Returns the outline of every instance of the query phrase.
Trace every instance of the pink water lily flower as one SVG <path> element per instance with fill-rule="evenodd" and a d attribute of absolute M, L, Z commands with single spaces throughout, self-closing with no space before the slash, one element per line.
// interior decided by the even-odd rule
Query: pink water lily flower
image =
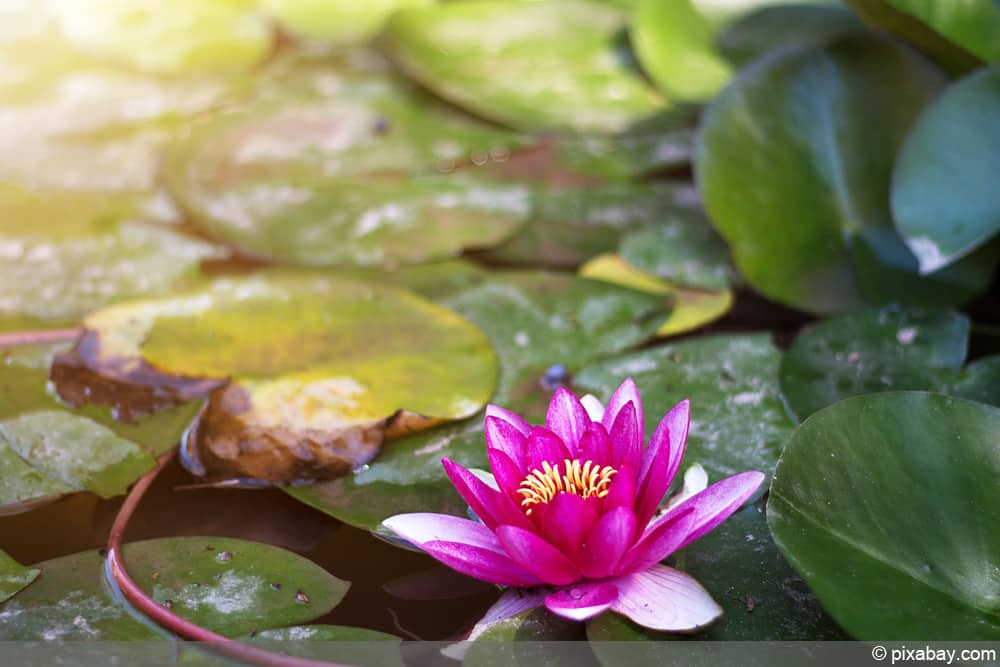
<path fill-rule="evenodd" d="M 542 604 L 557 615 L 581 621 L 611 609 L 650 629 L 690 633 L 720 618 L 722 610 L 699 583 L 685 573 L 661 564 L 663 559 L 714 529 L 749 499 L 765 478 L 761 472 L 749 471 L 721 480 L 654 517 L 681 463 L 689 426 L 690 406 L 685 400 L 666 413 L 645 447 L 642 403 L 634 382 L 629 378 L 613 393 L 606 408 L 590 395 L 581 400 L 565 388 L 557 390 L 549 404 L 545 426 L 531 426 L 514 413 L 492 405 L 486 409 L 485 429 L 488 458 L 498 489 L 490 485 L 462 466 L 443 458 L 447 475 L 482 523 L 450 515 L 415 513 L 392 516 L 383 524 L 444 564 L 477 579 L 510 587 L 477 628 Z"/>

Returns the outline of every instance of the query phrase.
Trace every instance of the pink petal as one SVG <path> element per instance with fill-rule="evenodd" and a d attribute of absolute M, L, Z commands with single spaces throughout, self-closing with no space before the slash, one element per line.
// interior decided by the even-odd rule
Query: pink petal
<path fill-rule="evenodd" d="M 526 451 L 527 445 L 527 433 L 520 431 L 518 427 L 509 422 L 493 416 L 488 416 L 485 421 L 485 437 L 488 450 L 496 450 L 504 453 L 515 463 L 520 470 L 522 476 L 528 472 L 525 468 L 527 461 Z"/>
<path fill-rule="evenodd" d="M 585 409 L 576 396 L 564 387 L 560 387 L 555 393 L 549 403 L 546 418 L 546 426 L 554 433 L 561 438 L 571 453 L 575 454 L 580 440 L 591 421 Z"/>
<path fill-rule="evenodd" d="M 693 632 L 705 627 L 721 617 L 723 610 L 696 580 L 683 572 L 660 565 L 615 580 L 620 595 L 610 609 L 626 616 L 638 624 L 653 630 L 677 632 Z"/>
<path fill-rule="evenodd" d="M 617 472 L 613 477 L 608 489 L 608 493 L 604 498 L 604 512 L 607 512 L 614 508 L 621 506 L 625 506 L 632 509 L 635 503 L 635 469 L 625 465 L 621 465 L 617 467 Z"/>
<path fill-rule="evenodd" d="M 520 613 L 543 605 L 546 597 L 551 593 L 551 589 L 545 588 L 524 589 L 520 588 L 508 588 L 475 625 L 466 640 L 470 641 L 474 640 L 494 625 Z"/>
<path fill-rule="evenodd" d="M 642 401 L 637 386 L 632 378 L 627 378 L 613 393 L 607 404 L 602 421 L 606 429 L 610 432 L 615 421 L 625 405 L 632 403 L 636 422 L 636 430 L 640 439 L 644 438 L 644 418 Z"/>
<path fill-rule="evenodd" d="M 688 428 L 691 424 L 691 401 L 685 399 L 670 409 L 668 413 L 663 416 L 646 449 L 642 454 L 642 468 L 639 474 L 640 485 L 645 480 L 650 468 L 659 456 L 665 456 L 669 462 L 666 467 L 667 473 L 667 487 L 673 482 L 684 455 L 684 447 L 687 443 Z"/>
<path fill-rule="evenodd" d="M 747 471 L 722 480 L 710 486 L 703 491 L 691 497 L 672 508 L 664 519 L 677 512 L 692 508 L 695 518 L 688 535 L 678 549 L 698 539 L 712 530 L 742 506 L 745 501 L 750 498 L 764 480 L 766 475 L 757 471 Z"/>
<path fill-rule="evenodd" d="M 580 573 L 574 564 L 554 547 L 534 533 L 515 526 L 500 526 L 496 532 L 497 537 L 509 556 L 529 572 L 545 583 L 555 585 L 567 585 L 580 579 Z"/>
<path fill-rule="evenodd" d="M 629 402 L 619 412 L 609 431 L 609 435 L 612 448 L 612 465 L 619 466 L 625 464 L 629 465 L 634 471 L 638 472 L 641 461 L 642 451 L 642 434 L 637 425 L 634 403 Z"/>
<path fill-rule="evenodd" d="M 592 394 L 587 394 L 580 398 L 581 403 L 585 409 L 589 418 L 592 422 L 596 422 L 600 423 L 603 418 L 605 409 L 603 404 Z"/>
<path fill-rule="evenodd" d="M 530 522 L 511 497 L 492 488 L 468 470 L 444 457 L 441 461 L 447 475 L 458 492 L 488 528 L 493 529 L 502 524 L 519 525 L 526 528 L 531 526 Z"/>
<path fill-rule="evenodd" d="M 644 570 L 661 561 L 678 549 L 685 541 L 697 516 L 691 507 L 681 512 L 672 512 L 652 526 L 624 556 L 619 562 L 615 572 L 620 574 Z"/>
<path fill-rule="evenodd" d="M 584 621 L 600 614 L 609 609 L 618 599 L 618 590 L 615 585 L 604 582 L 582 582 L 567 588 L 562 589 L 545 597 L 545 605 L 551 612 L 574 621 Z"/>
<path fill-rule="evenodd" d="M 475 546 L 491 549 L 499 553 L 505 553 L 494 532 L 482 524 L 471 520 L 450 515 L 431 513 L 409 513 L 391 516 L 381 523 L 401 537 L 422 548 L 425 543 L 436 541 L 460 542 Z"/>
<path fill-rule="evenodd" d="M 532 428 L 527 445 L 527 466 L 529 470 L 543 470 L 542 463 L 546 461 L 553 465 L 562 465 L 565 460 L 571 458 L 569 451 L 561 439 L 546 428 L 537 426 Z"/>
<path fill-rule="evenodd" d="M 585 461 L 589 460 L 601 466 L 607 465 L 611 465 L 611 449 L 610 440 L 608 435 L 602 424 L 592 422 L 585 433 L 580 442 L 579 453 L 579 457 L 581 461 Z"/>
<path fill-rule="evenodd" d="M 506 454 L 496 449 L 488 449 L 487 454 L 491 470 L 502 492 L 506 494 L 513 501 L 516 506 L 520 507 L 521 496 L 517 495 L 517 489 L 525 476 Z"/>
<path fill-rule="evenodd" d="M 492 404 L 488 404 L 485 411 L 485 418 L 493 417 L 508 423 L 523 435 L 527 436 L 532 427 L 521 417 L 515 413 L 500 407 Z"/>
<path fill-rule="evenodd" d="M 507 556 L 485 548 L 457 542 L 431 541 L 420 546 L 425 552 L 440 562 L 457 571 L 477 579 L 500 585 L 524 587 L 536 586 L 542 582 Z"/>
<path fill-rule="evenodd" d="M 622 506 L 614 509 L 600 517 L 587 537 L 578 555 L 577 562 L 583 574 L 588 578 L 597 579 L 603 578 L 611 574 L 621 557 L 633 542 L 637 533 L 637 521 L 629 506 Z"/>
<path fill-rule="evenodd" d="M 568 557 L 574 560 L 584 539 L 591 530 L 597 520 L 596 498 L 586 500 L 578 495 L 562 492 L 555 495 L 554 499 L 543 506 L 536 506 L 535 511 L 541 513 L 538 523 L 542 534 L 547 541 Z"/>

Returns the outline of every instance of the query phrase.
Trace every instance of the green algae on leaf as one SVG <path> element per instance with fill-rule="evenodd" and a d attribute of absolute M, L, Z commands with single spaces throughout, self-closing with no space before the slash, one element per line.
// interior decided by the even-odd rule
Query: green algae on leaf
<path fill-rule="evenodd" d="M 0 603 L 2 603 L 33 582 L 39 574 L 39 570 L 23 566 L 0 549 Z"/>
<path fill-rule="evenodd" d="M 149 540 L 126 545 L 122 554 L 131 576 L 148 594 L 175 613 L 209 630 L 232 637 L 255 631 L 307 622 L 326 614 L 340 602 L 350 585 L 302 557 L 275 546 L 222 537 L 181 537 Z M 112 595 L 105 580 L 104 558 L 96 551 L 88 551 L 35 564 L 42 573 L 36 582 L 0 607 L 0 640 L 12 641 L 59 640 L 156 640 L 163 635 L 129 613 Z"/>
<path fill-rule="evenodd" d="M 864 640 L 904 640 L 919 636 L 927 641 L 1000 639 L 1000 585 L 995 564 L 1000 561 L 1000 507 L 995 480 L 1000 473 L 1000 456 L 995 437 L 1000 431 L 1000 409 L 957 398 L 922 392 L 884 392 L 845 399 L 814 414 L 790 437 L 775 472 L 768 503 L 768 523 L 777 544 L 829 612 L 854 637 Z"/>
<path fill-rule="evenodd" d="M 373 458 L 385 433 L 402 433 L 474 414 L 492 396 L 497 376 L 497 359 L 486 337 L 465 319 L 410 292 L 341 280 L 317 273 L 272 273 L 237 279 L 220 279 L 205 289 L 171 297 L 129 303 L 97 311 L 84 321 L 86 330 L 73 355 L 66 356 L 64 364 L 82 363 L 89 371 L 113 383 L 153 391 L 168 401 L 210 394 L 209 406 L 199 419 L 196 437 L 201 463 L 215 473 L 277 481 L 343 474 Z M 89 398 L 72 388 L 80 382 L 69 373 L 55 372 L 58 386 L 64 397 L 72 390 L 84 403 Z"/>
<path fill-rule="evenodd" d="M 1000 355 L 977 360 L 964 368 L 969 335 L 969 320 L 955 311 L 927 311 L 887 307 L 829 319 L 800 334 L 782 358 L 780 376 L 782 394 L 791 411 L 801 420 L 827 406 L 854 395 L 897 390 L 923 390 L 940 392 L 1000 406 Z"/>
<path fill-rule="evenodd" d="M 445 3 L 426 8 L 401 10 L 390 19 L 384 37 L 390 53 L 406 72 L 441 96 L 480 115 L 522 130 L 556 130 L 616 133 L 664 110 L 668 103 L 631 67 L 623 32 L 627 26 L 627 14 L 608 4 L 587 0 L 560 0 L 541 3 L 516 3 L 491 1 Z"/>

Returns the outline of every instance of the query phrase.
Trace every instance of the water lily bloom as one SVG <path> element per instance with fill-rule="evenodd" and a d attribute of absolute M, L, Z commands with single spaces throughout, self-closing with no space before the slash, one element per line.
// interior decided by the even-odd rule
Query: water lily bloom
<path fill-rule="evenodd" d="M 564 387 L 556 391 L 548 407 L 545 426 L 532 426 L 516 414 L 492 405 L 486 409 L 485 429 L 488 457 L 496 487 L 445 457 L 442 465 L 453 484 L 481 521 L 433 513 L 400 514 L 387 519 L 383 524 L 439 561 L 472 577 L 510 587 L 477 628 L 543 604 L 554 614 L 581 621 L 611 609 L 650 629 L 688 633 L 712 623 L 723 611 L 700 584 L 685 573 L 661 564 L 666 557 L 709 532 L 731 515 L 757 490 L 765 475 L 752 470 L 722 480 L 662 511 L 658 511 L 683 457 L 690 419 L 690 403 L 685 400 L 666 413 L 645 447 L 642 403 L 634 382 L 629 378 L 613 393 L 606 408 L 591 395 L 580 400 Z"/>

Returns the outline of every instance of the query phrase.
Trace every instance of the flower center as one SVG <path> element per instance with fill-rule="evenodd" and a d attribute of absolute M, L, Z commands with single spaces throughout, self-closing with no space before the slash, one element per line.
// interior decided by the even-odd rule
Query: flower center
<path fill-rule="evenodd" d="M 560 492 L 575 494 L 585 499 L 593 496 L 599 498 L 606 496 L 613 476 L 617 473 L 616 469 L 610 466 L 601 467 L 588 460 L 582 463 L 578 460 L 565 459 L 563 464 L 550 465 L 548 461 L 543 461 L 541 470 L 533 469 L 520 484 L 517 493 L 522 496 L 521 506 L 526 510 L 526 514 L 530 515 L 534 505 L 548 503 Z M 560 466 L 565 471 L 560 473 Z"/>

